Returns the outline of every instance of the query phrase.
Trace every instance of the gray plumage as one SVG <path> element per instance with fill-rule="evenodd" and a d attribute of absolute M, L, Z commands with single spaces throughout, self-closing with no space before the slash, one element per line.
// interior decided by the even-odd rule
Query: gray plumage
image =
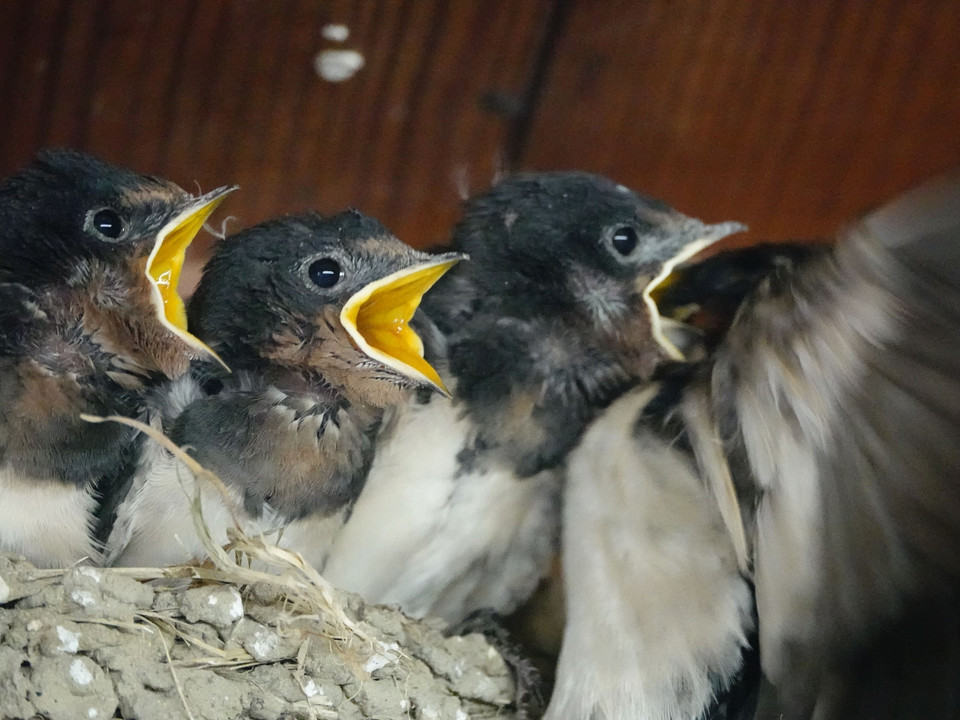
<path fill-rule="evenodd" d="M 623 418 L 601 417 L 571 460 L 571 467 L 614 467 L 594 480 L 599 488 L 614 482 L 644 482 L 659 502 L 701 496 L 694 520 L 684 509 L 658 513 L 650 526 L 650 502 L 623 505 L 623 495 L 587 494 L 585 476 L 570 486 L 595 514 L 605 512 L 627 524 L 634 538 L 628 551 L 649 561 L 625 563 L 582 588 L 576 575 L 567 575 L 570 613 L 582 619 L 578 643 L 565 648 L 549 718 L 696 718 L 716 711 L 712 693 L 734 677 L 728 670 L 753 622 L 742 604 L 737 612 L 730 603 L 745 593 L 740 569 L 751 569 L 756 591 L 762 681 L 755 710 L 747 703 L 740 716 L 763 718 L 954 718 L 960 716 L 960 607 L 957 603 L 960 521 L 960 178 L 928 185 L 871 214 L 844 233 L 836 247 L 809 252 L 802 260 L 773 268 L 744 301 L 711 360 L 684 382 L 666 414 L 677 432 L 651 445 L 649 414 L 637 393 L 618 402 Z M 587 527 L 580 511 L 570 507 L 564 532 L 584 553 L 615 536 L 610 526 Z M 665 597 L 681 594 L 673 610 L 646 594 L 668 582 Z M 587 679 L 568 655 L 586 645 L 594 649 L 575 658 L 597 669 Z M 611 608 L 635 621 L 631 635 L 621 634 Z M 650 660 L 645 668 L 623 663 L 643 651 Z M 726 638 L 722 656 L 711 655 L 716 637 Z M 685 548 L 689 559 L 669 558 Z M 688 618 L 693 610 L 708 629 Z M 621 689 L 613 702 L 609 688 Z"/>
<path fill-rule="evenodd" d="M 414 615 L 439 615 L 454 623 L 481 607 L 508 613 L 533 592 L 556 551 L 562 463 L 589 421 L 627 386 L 650 377 L 665 355 L 654 341 L 643 290 L 670 260 L 698 241 L 722 236 L 741 228 L 733 224 L 708 226 L 604 178 L 584 173 L 560 172 L 515 176 L 469 201 L 453 236 L 453 246 L 472 258 L 451 271 L 425 300 L 423 310 L 441 331 L 446 349 L 453 403 L 435 399 L 405 404 L 383 433 L 364 489 L 330 551 L 321 553 L 325 577 L 374 601 L 396 603 Z"/>
<path fill-rule="evenodd" d="M 836 249 L 785 276 L 769 278 L 743 308 L 716 358 L 708 384 L 698 386 L 731 454 L 744 452 L 761 499 L 747 510 L 752 528 L 762 666 L 771 690 L 762 697 L 760 716 L 794 718 L 951 718 L 960 715 L 960 609 L 955 598 L 960 586 L 960 363 L 960 177 L 924 187 L 878 211 L 847 232 Z"/>
<path fill-rule="evenodd" d="M 84 559 L 99 563 L 102 553 L 97 530 L 109 521 L 113 508 L 109 497 L 125 488 L 138 447 L 137 435 L 124 425 L 84 423 L 80 414 L 140 416 L 145 412 L 145 395 L 162 380 L 181 376 L 202 352 L 186 333 L 164 321 L 157 278 L 148 278 L 146 266 L 165 239 L 176 235 L 182 245 L 171 252 L 181 254 L 210 210 L 229 189 L 224 188 L 197 199 L 172 183 L 112 166 L 87 155 L 67 150 L 46 150 L 25 169 L 0 183 L 0 548 L 23 554 L 39 566 L 66 566 Z M 182 221 L 198 220 L 185 232 Z"/>
<path fill-rule="evenodd" d="M 191 328 L 232 368 L 230 374 L 213 366 L 197 369 L 192 380 L 169 386 L 154 421 L 206 468 L 217 474 L 230 490 L 230 503 L 248 532 L 277 530 L 305 517 L 325 519 L 346 509 L 363 486 L 384 409 L 403 401 L 412 390 L 426 382 L 369 356 L 349 333 L 341 316 L 344 306 L 367 287 L 403 271 L 448 264 L 461 258 L 457 255 L 431 256 L 404 245 L 373 219 L 352 210 L 329 217 L 311 214 L 273 220 L 226 239 L 211 259 L 190 305 Z M 143 458 L 134 488 L 121 510 L 109 547 L 109 557 L 119 564 L 168 563 L 203 554 L 204 549 L 195 533 L 187 502 L 196 490 L 192 477 L 174 457 L 155 448 Z M 199 489 L 206 521 L 215 540 L 223 542 L 232 517 L 215 491 L 205 486 Z"/>

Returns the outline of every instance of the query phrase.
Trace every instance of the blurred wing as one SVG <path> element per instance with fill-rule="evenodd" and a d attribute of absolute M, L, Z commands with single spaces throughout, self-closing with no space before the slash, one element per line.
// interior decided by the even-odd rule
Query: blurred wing
<path fill-rule="evenodd" d="M 658 312 L 664 318 L 681 322 L 687 329 L 694 328 L 699 331 L 698 341 L 712 349 L 724 337 L 744 299 L 751 294 L 762 280 L 776 273 L 789 273 L 800 263 L 826 251 L 826 247 L 820 243 L 802 242 L 780 242 L 776 243 L 762 243 L 725 250 L 704 259 L 695 258 L 675 269 L 668 280 L 654 292 Z M 690 350 L 684 350 L 685 357 L 690 357 Z"/>
<path fill-rule="evenodd" d="M 814 259 L 787 277 L 765 282 L 737 320 L 715 366 L 712 389 L 719 418 L 736 415 L 739 434 L 762 495 L 756 514 L 756 585 L 764 671 L 775 688 L 760 716 L 792 718 L 943 718 L 960 716 L 960 176 L 910 194 L 866 218 L 826 257 Z"/>

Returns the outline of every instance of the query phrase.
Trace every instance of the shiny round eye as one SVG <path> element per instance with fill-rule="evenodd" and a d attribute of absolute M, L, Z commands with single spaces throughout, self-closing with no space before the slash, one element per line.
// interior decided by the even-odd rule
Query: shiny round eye
<path fill-rule="evenodd" d="M 91 227 L 100 235 L 107 239 L 115 240 L 120 237 L 124 229 L 124 224 L 122 219 L 117 212 L 109 208 L 103 208 L 94 213 L 91 220 Z"/>
<path fill-rule="evenodd" d="M 618 227 L 613 233 L 611 240 L 613 247 L 621 254 L 625 256 L 630 254 L 634 250 L 638 243 L 638 235 L 635 228 L 628 226 Z"/>
<path fill-rule="evenodd" d="M 320 288 L 330 288 L 340 281 L 343 276 L 343 272 L 339 264 L 334 260 L 330 258 L 322 258 L 311 263 L 308 269 L 308 274 L 312 282 Z"/>

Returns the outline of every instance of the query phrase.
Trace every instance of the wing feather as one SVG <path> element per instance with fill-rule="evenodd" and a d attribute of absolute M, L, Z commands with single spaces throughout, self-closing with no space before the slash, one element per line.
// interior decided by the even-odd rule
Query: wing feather
<path fill-rule="evenodd" d="M 719 353 L 712 380 L 717 415 L 735 411 L 738 431 L 725 442 L 743 444 L 762 497 L 756 515 L 755 564 L 763 669 L 775 688 L 759 716 L 838 718 L 960 717 L 960 438 L 960 176 L 941 181 L 881 209 L 851 230 L 832 253 L 807 263 L 785 279 L 766 281 L 742 310 Z"/>

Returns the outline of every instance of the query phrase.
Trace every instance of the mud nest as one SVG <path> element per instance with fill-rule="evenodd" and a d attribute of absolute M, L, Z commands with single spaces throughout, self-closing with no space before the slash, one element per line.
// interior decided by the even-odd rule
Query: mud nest
<path fill-rule="evenodd" d="M 422 718 L 427 720 L 512 717 L 513 677 L 498 652 L 480 634 L 446 637 L 439 621 L 410 619 L 394 608 L 366 604 L 358 597 L 332 588 L 296 555 L 248 538 L 239 538 L 233 548 L 202 564 L 162 569 L 104 569 L 80 566 L 67 570 L 38 570 L 18 556 L 0 555 L 0 718 L 97 719 L 113 718 L 219 720 L 238 718 L 265 720 L 304 718 Z"/>

